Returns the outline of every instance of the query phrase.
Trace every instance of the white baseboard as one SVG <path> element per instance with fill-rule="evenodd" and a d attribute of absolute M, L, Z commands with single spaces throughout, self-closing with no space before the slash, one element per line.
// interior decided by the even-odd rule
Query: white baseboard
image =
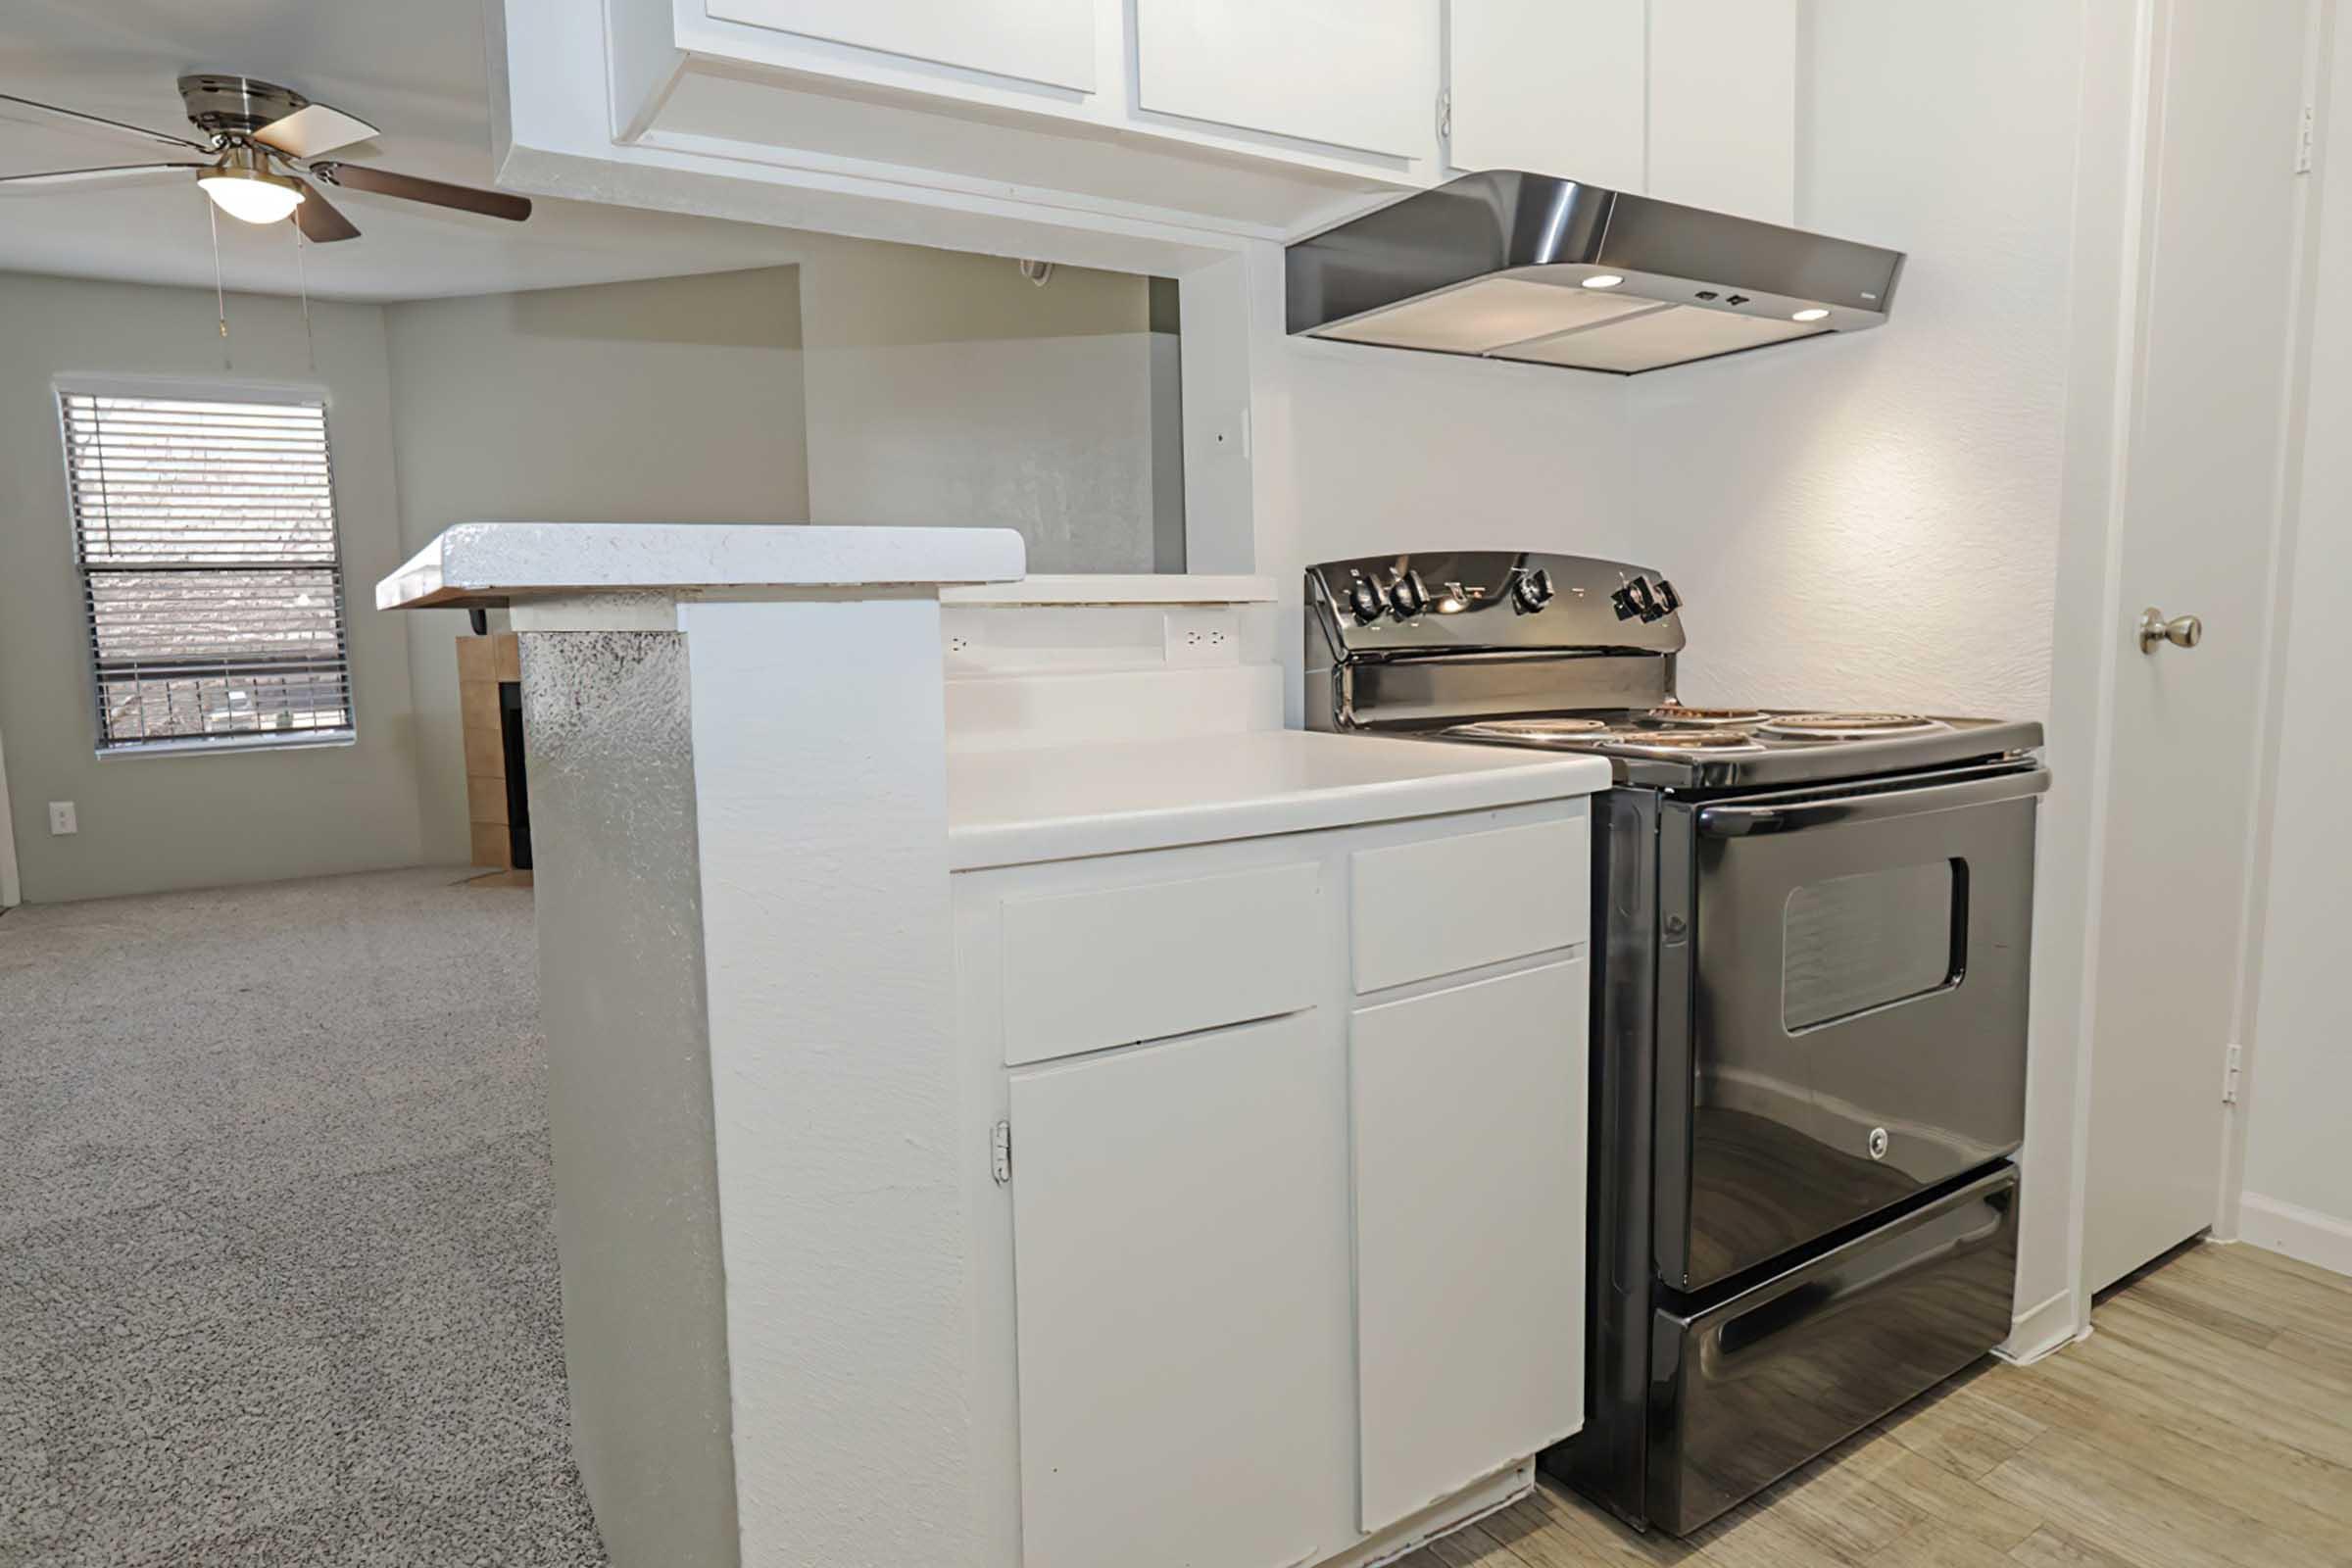
<path fill-rule="evenodd" d="M 2238 1240 L 2335 1272 L 2352 1275 L 2352 1221 L 2257 1194 L 2247 1193 L 2241 1197 Z"/>
<path fill-rule="evenodd" d="M 2079 1336 L 2074 1292 L 2064 1289 L 2015 1316 L 2011 1336 L 1992 1352 L 2003 1361 L 2018 1365 L 2029 1365 L 2074 1342 Z"/>

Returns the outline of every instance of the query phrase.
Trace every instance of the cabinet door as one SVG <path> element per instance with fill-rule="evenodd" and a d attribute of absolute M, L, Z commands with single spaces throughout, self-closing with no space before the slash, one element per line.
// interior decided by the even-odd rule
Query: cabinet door
<path fill-rule="evenodd" d="M 1663 199 L 1786 225 L 1794 222 L 1796 0 L 1650 0 L 1650 47 L 1648 194 Z"/>
<path fill-rule="evenodd" d="M 1333 1423 L 1348 1399 L 1345 1075 L 1339 1039 L 1318 1011 L 1015 1075 L 1010 1086 L 1023 1568 L 1271 1568 L 1323 1558 L 1348 1544 L 1331 1533 L 1348 1515 L 1348 1476 Z"/>
<path fill-rule="evenodd" d="M 1579 958 L 1356 1011 L 1350 1039 L 1362 1528 L 1375 1531 L 1578 1430 L 1584 1407 L 1588 963 Z"/>
<path fill-rule="evenodd" d="M 964 69 L 1088 92 L 1095 90 L 1095 0 L 706 0 L 710 17 Z"/>
<path fill-rule="evenodd" d="M 1639 193 L 1644 185 L 1645 0 L 1450 0 L 1448 29 L 1451 133 L 1447 163 L 1459 171 L 1521 170 Z"/>
<path fill-rule="evenodd" d="M 1439 24 L 1436 0 L 1133 0 L 1137 30 L 1138 105 L 1143 110 L 1403 159 L 1434 157 L 1436 144 Z"/>

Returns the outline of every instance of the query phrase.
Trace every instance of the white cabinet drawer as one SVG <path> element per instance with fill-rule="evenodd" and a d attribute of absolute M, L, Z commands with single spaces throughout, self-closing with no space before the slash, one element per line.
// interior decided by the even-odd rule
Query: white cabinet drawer
<path fill-rule="evenodd" d="M 1357 851 L 1351 858 L 1351 909 L 1354 990 L 1360 994 L 1584 943 L 1590 926 L 1589 808 L 1581 806 L 1574 817 Z"/>
<path fill-rule="evenodd" d="M 1363 1009 L 1352 1016 L 1349 1053 L 1353 1161 L 1362 1529 L 1374 1532 L 1576 1431 L 1583 1419 L 1589 965 L 1581 957 Z"/>
<path fill-rule="evenodd" d="M 1299 1010 L 1314 1004 L 1325 966 L 1320 866 L 1295 863 L 1222 874 L 1054 894 L 1008 896 L 1002 909 L 1004 1060 L 1015 1065 Z"/>

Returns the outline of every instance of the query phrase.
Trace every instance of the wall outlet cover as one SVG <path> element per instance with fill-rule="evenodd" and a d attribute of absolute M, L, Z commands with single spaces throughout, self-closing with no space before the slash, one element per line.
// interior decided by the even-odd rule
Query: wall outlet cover
<path fill-rule="evenodd" d="M 78 832 L 74 802 L 48 802 L 49 829 L 52 836 L 73 835 Z"/>
<path fill-rule="evenodd" d="M 1229 607 L 1186 607 L 1167 610 L 1164 616 L 1165 660 L 1170 666 L 1228 665 L 1241 663 L 1238 616 Z"/>

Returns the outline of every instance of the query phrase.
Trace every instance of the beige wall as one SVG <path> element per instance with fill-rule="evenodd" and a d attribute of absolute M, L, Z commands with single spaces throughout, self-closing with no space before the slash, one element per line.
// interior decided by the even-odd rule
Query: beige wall
<path fill-rule="evenodd" d="M 474 520 L 805 522 L 808 517 L 799 289 L 789 267 L 385 306 L 400 477 L 402 537 L 413 552 L 453 522 Z M 468 631 L 461 612 L 411 613 L 410 660 L 416 710 L 424 858 L 462 863 L 469 856 L 454 642 Z"/>
<path fill-rule="evenodd" d="M 48 902 L 416 863 L 421 845 L 406 626 L 372 610 L 372 584 L 402 558 L 382 311 L 374 307 L 312 304 L 313 345 L 306 347 L 299 304 L 288 299 L 231 296 L 227 369 L 210 292 L 0 273 L 0 711 L 24 894 L 26 902 Z M 194 756 L 96 757 L 86 635 L 67 507 L 53 381 L 62 374 L 264 381 L 324 388 L 347 592 L 358 742 L 349 746 Z M 53 838 L 46 829 L 46 802 L 74 801 L 79 834 Z"/>
<path fill-rule="evenodd" d="M 1061 266 L 1042 287 L 1029 281 L 1010 259 L 908 246 L 814 238 L 799 269 L 806 329 L 810 516 L 827 523 L 1006 526 L 1023 534 L 1033 573 L 1180 570 L 1183 538 L 1179 391 L 1173 335 L 1155 332 L 1147 278 Z"/>

